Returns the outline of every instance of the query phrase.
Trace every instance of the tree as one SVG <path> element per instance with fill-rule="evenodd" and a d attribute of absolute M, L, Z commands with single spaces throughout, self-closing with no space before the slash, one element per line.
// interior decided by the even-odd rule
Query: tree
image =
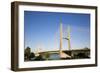
<path fill-rule="evenodd" d="M 86 49 L 90 49 L 87 47 L 83 48 Z"/>
<path fill-rule="evenodd" d="M 27 47 L 24 51 L 24 56 L 26 60 L 29 60 L 29 57 L 31 52 L 31 48 L 29 47 Z"/>
<path fill-rule="evenodd" d="M 30 59 L 34 58 L 35 56 L 36 55 L 32 52 L 31 51 L 29 58 Z"/>
<path fill-rule="evenodd" d="M 34 60 L 37 61 L 46 60 L 44 59 L 43 59 L 42 55 L 37 56 Z"/>
<path fill-rule="evenodd" d="M 86 58 L 87 57 L 85 53 L 79 53 L 77 54 L 78 58 Z"/>
<path fill-rule="evenodd" d="M 50 53 L 48 52 L 46 52 L 45 55 L 46 60 L 48 60 L 50 56 Z"/>

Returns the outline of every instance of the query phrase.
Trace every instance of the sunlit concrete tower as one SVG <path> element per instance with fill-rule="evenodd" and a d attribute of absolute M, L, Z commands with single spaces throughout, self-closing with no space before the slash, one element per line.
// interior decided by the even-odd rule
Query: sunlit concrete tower
<path fill-rule="evenodd" d="M 70 35 L 70 26 L 68 26 L 67 29 L 67 37 L 63 39 L 66 39 L 68 42 L 68 46 L 69 54 L 72 58 L 73 56 L 73 54 L 71 50 L 71 45 L 70 38 L 71 40 Z"/>
<path fill-rule="evenodd" d="M 72 57 L 62 51 L 63 47 L 62 48 L 63 44 L 63 30 L 62 23 L 60 23 L 60 49 L 59 50 L 60 58 L 70 58 Z M 69 42 L 70 44 L 70 41 Z M 69 47 L 70 47 L 70 46 L 69 45 Z"/>
<path fill-rule="evenodd" d="M 59 51 L 61 54 L 62 50 L 62 42 L 63 44 L 62 35 L 62 23 L 60 21 L 60 49 Z"/>
<path fill-rule="evenodd" d="M 70 38 L 70 27 L 68 25 L 67 32 L 67 38 L 63 38 L 66 39 L 68 42 L 68 50 L 71 50 Z"/>
<path fill-rule="evenodd" d="M 71 50 L 70 38 L 70 27 L 68 25 L 68 37 L 67 35 L 68 43 L 68 49 Z"/>

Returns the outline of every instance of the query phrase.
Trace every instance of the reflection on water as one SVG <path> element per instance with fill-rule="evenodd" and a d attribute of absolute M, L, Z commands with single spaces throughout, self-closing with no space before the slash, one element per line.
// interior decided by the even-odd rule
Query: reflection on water
<path fill-rule="evenodd" d="M 43 55 L 42 53 L 42 58 L 45 60 L 60 60 L 60 58 L 59 53 L 44 53 Z"/>
<path fill-rule="evenodd" d="M 55 53 L 54 53 L 50 55 L 49 59 L 52 60 L 59 60 L 60 58 L 59 54 Z"/>

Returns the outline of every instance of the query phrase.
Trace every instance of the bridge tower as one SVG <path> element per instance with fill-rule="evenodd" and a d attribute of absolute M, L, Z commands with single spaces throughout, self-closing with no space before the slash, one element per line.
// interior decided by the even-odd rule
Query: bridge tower
<path fill-rule="evenodd" d="M 62 23 L 60 21 L 60 49 L 59 51 L 61 54 L 62 50 L 62 42 L 63 44 L 62 35 Z"/>
<path fill-rule="evenodd" d="M 62 51 L 63 47 L 62 49 L 63 41 L 63 37 L 62 39 L 63 35 L 63 31 L 62 28 L 63 30 L 62 23 L 60 23 L 60 49 L 59 50 L 60 58 L 70 58 L 72 57 Z"/>
<path fill-rule="evenodd" d="M 67 29 L 69 30 L 67 30 L 68 36 L 67 34 L 68 46 L 68 50 L 71 50 L 70 38 L 70 28 L 69 25 Z"/>

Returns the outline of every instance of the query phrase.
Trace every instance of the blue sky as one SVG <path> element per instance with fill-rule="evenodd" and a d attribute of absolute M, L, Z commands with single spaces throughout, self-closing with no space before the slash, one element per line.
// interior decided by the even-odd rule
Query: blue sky
<path fill-rule="evenodd" d="M 34 51 L 38 48 L 40 48 L 43 50 L 41 51 L 48 50 L 57 50 L 59 49 L 60 33 L 59 35 L 60 31 L 60 22 L 62 23 L 63 27 L 63 37 L 67 37 L 67 27 L 70 26 L 71 42 L 71 48 L 74 49 L 80 49 L 86 47 L 90 47 L 90 14 L 69 13 L 65 13 L 51 12 L 44 12 L 28 11 L 24 11 L 24 29 L 25 33 L 24 31 L 25 38 L 24 36 L 25 42 L 25 49 L 28 46 L 33 49 L 31 50 Z M 68 49 L 67 41 L 63 39 L 63 49 Z"/>

